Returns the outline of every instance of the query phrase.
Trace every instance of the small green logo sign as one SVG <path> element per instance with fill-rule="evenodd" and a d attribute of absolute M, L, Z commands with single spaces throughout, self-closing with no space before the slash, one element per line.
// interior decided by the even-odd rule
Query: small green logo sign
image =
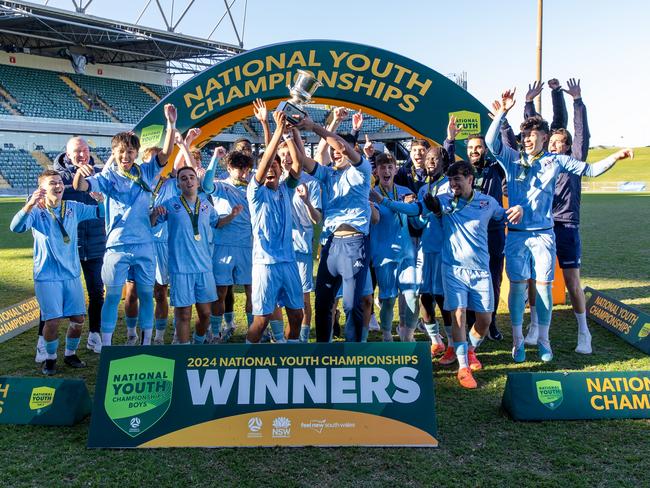
<path fill-rule="evenodd" d="M 163 125 L 151 125 L 142 129 L 140 137 L 141 148 L 145 149 L 149 147 L 159 146 L 163 133 L 164 128 Z"/>
<path fill-rule="evenodd" d="M 465 110 L 462 111 L 450 112 L 448 116 L 456 116 L 456 125 L 462 125 L 461 131 L 455 138 L 459 140 L 466 139 L 469 135 L 476 134 L 481 132 L 481 127 L 480 114 L 478 113 Z"/>
<path fill-rule="evenodd" d="M 650 334 L 650 322 L 648 322 L 643 325 L 640 329 L 638 335 L 639 338 L 642 339 L 648 337 Z"/>
<path fill-rule="evenodd" d="M 536 382 L 537 396 L 540 402 L 549 409 L 554 410 L 562 403 L 563 398 L 562 385 L 560 381 L 550 380 L 542 380 Z"/>
<path fill-rule="evenodd" d="M 104 403 L 107 414 L 118 427 L 131 437 L 135 437 L 148 429 L 164 416 L 171 403 L 173 386 L 174 360 L 144 354 L 111 361 L 109 368 L 107 388 Z"/>

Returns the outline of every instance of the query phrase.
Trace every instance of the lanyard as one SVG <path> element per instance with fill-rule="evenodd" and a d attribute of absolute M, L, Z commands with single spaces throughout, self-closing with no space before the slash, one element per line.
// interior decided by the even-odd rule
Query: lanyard
<path fill-rule="evenodd" d="M 421 181 L 418 176 L 417 172 L 415 168 L 415 164 L 414 163 L 411 167 L 411 176 L 414 182 L 416 182 Z M 426 181 L 426 176 L 425 179 Z"/>
<path fill-rule="evenodd" d="M 47 207 L 50 214 L 57 223 L 61 233 L 63 237 L 64 244 L 70 244 L 70 238 L 65 229 L 63 224 L 64 216 L 65 216 L 66 202 L 62 200 L 60 210 L 60 218 L 57 218 L 56 214 L 53 211 L 52 207 Z"/>
<path fill-rule="evenodd" d="M 516 181 L 524 181 L 527 175 L 529 170 L 534 164 L 538 160 L 545 154 L 544 151 L 540 151 L 538 154 L 527 159 L 525 154 L 523 151 L 519 154 L 521 155 L 520 161 L 522 162 L 519 163 L 522 168 L 520 172 L 516 177 Z"/>
<path fill-rule="evenodd" d="M 451 202 L 450 207 L 451 205 L 451 212 L 449 212 L 449 216 L 455 213 L 460 211 L 470 204 L 473 200 L 475 195 L 474 189 L 471 196 L 467 202 L 461 207 L 458 206 L 460 202 L 460 198 L 458 197 L 454 197 L 454 198 Z"/>
<path fill-rule="evenodd" d="M 192 225 L 194 237 L 195 241 L 200 241 L 201 237 L 199 232 L 198 223 L 200 207 L 200 199 L 197 194 L 194 211 L 193 213 L 185 198 L 181 194 L 180 199 L 190 218 Z"/>
<path fill-rule="evenodd" d="M 121 172 L 121 174 L 132 181 L 139 186 L 145 191 L 152 194 L 152 191 L 148 184 L 142 179 L 141 175 L 141 171 L 140 167 L 135 163 L 132 167 L 137 174 L 133 176 L 130 172 Z"/>
<path fill-rule="evenodd" d="M 390 200 L 397 201 L 398 199 L 397 190 L 395 185 L 393 185 L 393 196 L 392 200 L 386 191 L 381 184 L 376 185 L 378 186 L 382 195 Z M 395 212 L 399 219 L 401 227 L 403 224 L 402 214 L 399 212 Z"/>
<path fill-rule="evenodd" d="M 168 176 L 160 176 L 160 177 L 152 193 L 152 200 L 155 200 L 158 196 L 161 189 L 163 185 L 169 178 Z"/>
<path fill-rule="evenodd" d="M 428 189 L 428 193 L 429 193 L 433 196 L 437 196 L 438 189 L 444 177 L 444 175 L 440 175 L 436 181 L 435 180 L 434 182 L 432 177 L 427 177 Z M 436 184 L 435 185 L 432 191 L 432 184 Z"/>

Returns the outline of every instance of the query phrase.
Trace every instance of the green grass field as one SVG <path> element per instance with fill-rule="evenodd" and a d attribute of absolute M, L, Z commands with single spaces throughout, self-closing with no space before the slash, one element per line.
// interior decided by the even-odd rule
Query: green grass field
<path fill-rule="evenodd" d="M 257 486 L 448 486 L 457 485 L 486 486 L 649 486 L 648 467 L 650 421 L 591 421 L 514 423 L 499 408 L 508 371 L 597 370 L 650 370 L 650 358 L 592 322 L 594 354 L 590 356 L 575 355 L 576 324 L 569 306 L 558 306 L 555 310 L 551 334 L 556 360 L 546 365 L 536 361 L 536 352 L 529 350 L 530 361 L 516 366 L 510 358 L 508 319 L 502 304 L 499 319 L 507 339 L 502 343 L 486 342 L 480 353 L 485 369 L 477 375 L 479 390 L 465 391 L 458 387 L 453 370 L 434 366 L 440 449 L 354 448 L 179 449 L 135 451 L 85 449 L 89 420 L 70 428 L 18 426 L 0 426 L 0 442 L 4 463 L 0 486 L 188 486 L 192 485 Z M 597 194 L 584 196 L 582 235 L 584 248 L 583 283 L 606 292 L 646 312 L 650 312 L 650 235 L 646 229 L 650 218 L 650 194 L 621 195 Z M 32 235 L 15 235 L 8 231 L 9 220 L 21 204 L 16 200 L 0 200 L 0 308 L 33 295 L 31 276 L 32 254 Z M 36 331 L 32 330 L 0 345 L 0 375 L 39 375 L 38 369 L 33 360 Z M 80 375 L 93 392 L 98 358 L 84 348 L 79 355 L 90 364 Z M 116 335 L 122 341 L 125 327 L 120 322 Z M 238 298 L 238 324 L 245 322 Z M 235 341 L 243 341 L 241 328 Z"/>

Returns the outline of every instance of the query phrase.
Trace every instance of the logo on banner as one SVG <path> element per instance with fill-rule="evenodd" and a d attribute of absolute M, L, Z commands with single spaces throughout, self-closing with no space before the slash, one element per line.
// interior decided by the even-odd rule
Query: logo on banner
<path fill-rule="evenodd" d="M 461 131 L 457 134 L 456 139 L 460 140 L 465 139 L 470 135 L 476 134 L 481 132 L 481 126 L 480 115 L 479 113 L 463 110 L 462 111 L 450 112 L 448 116 L 455 116 L 457 125 L 462 125 Z"/>
<path fill-rule="evenodd" d="M 171 403 L 173 387 L 174 366 L 175 360 L 143 354 L 132 357 L 114 360 L 110 362 L 104 405 L 109 418 L 124 432 L 132 437 L 136 436 L 147 430 L 162 418 L 167 411 Z"/>
<path fill-rule="evenodd" d="M 286 417 L 278 417 L 273 420 L 272 425 L 273 426 L 272 435 L 273 438 L 289 438 L 291 434 L 291 421 Z"/>
<path fill-rule="evenodd" d="M 257 438 L 262 437 L 261 431 L 263 424 L 262 420 L 258 417 L 253 417 L 249 419 L 248 424 L 249 431 L 248 436 L 250 438 Z"/>
<path fill-rule="evenodd" d="M 49 406 L 53 403 L 54 397 L 56 392 L 55 388 L 48 387 L 42 386 L 44 387 L 37 387 L 32 390 L 29 402 L 29 408 L 32 410 L 39 410 Z"/>
<path fill-rule="evenodd" d="M 540 402 L 549 409 L 554 410 L 562 403 L 563 397 L 562 385 L 560 381 L 550 380 L 542 380 L 536 382 L 537 395 Z"/>
<path fill-rule="evenodd" d="M 641 328 L 639 331 L 638 336 L 641 340 L 642 339 L 649 336 L 650 334 L 650 323 L 645 323 Z"/>

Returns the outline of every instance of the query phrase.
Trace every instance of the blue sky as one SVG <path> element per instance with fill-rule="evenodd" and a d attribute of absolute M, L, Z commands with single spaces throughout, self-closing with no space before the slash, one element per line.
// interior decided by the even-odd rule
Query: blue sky
<path fill-rule="evenodd" d="M 536 28 L 537 0 L 495 0 L 488 2 L 473 0 L 438 1 L 336 0 L 316 2 L 248 0 L 244 44 L 247 49 L 295 39 L 336 39 L 368 44 L 401 54 L 427 65 L 441 73 L 467 72 L 469 91 L 487 106 L 505 88 L 517 86 L 518 102 L 510 118 L 513 124 L 520 123 L 524 97 L 528 84 L 536 75 Z M 587 105 L 592 145 L 650 145 L 650 91 L 647 86 L 650 75 L 650 2 L 638 0 L 620 0 L 616 2 L 577 0 L 546 0 L 544 4 L 543 81 L 556 76 L 565 86 L 567 78 L 574 77 L 582 79 L 583 99 Z M 219 0 L 197 0 L 179 26 L 178 31 L 200 37 L 206 37 L 226 10 Z M 134 23 L 146 0 L 95 0 L 88 9 L 89 14 Z M 226 17 L 212 38 L 237 43 L 232 27 Z M 153 1 L 140 23 L 160 28 L 163 23 Z M 236 0 L 232 13 L 241 31 L 245 0 Z M 71 9 L 71 2 L 67 0 L 50 0 L 49 6 Z M 550 117 L 550 96 L 544 92 L 543 115 Z M 176 18 L 190 0 L 175 0 Z M 161 0 L 161 4 L 170 8 L 172 0 Z"/>

